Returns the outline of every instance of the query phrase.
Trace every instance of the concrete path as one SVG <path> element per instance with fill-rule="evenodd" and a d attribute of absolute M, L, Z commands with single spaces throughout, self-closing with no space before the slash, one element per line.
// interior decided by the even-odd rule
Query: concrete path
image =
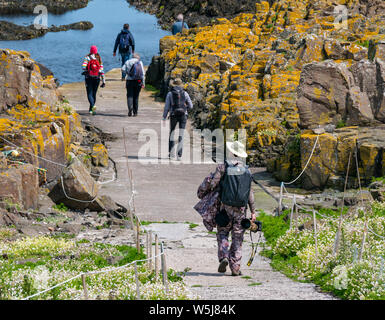
<path fill-rule="evenodd" d="M 120 81 L 120 70 L 113 70 L 106 75 L 107 83 L 106 88 L 99 90 L 97 105 L 97 116 L 88 115 L 88 105 L 83 82 L 64 85 L 60 90 L 63 94 L 82 116 L 83 121 L 91 123 L 106 133 L 112 134 L 117 140 L 107 142 L 110 157 L 117 162 L 118 178 L 115 183 L 103 186 L 102 193 L 109 195 L 117 202 L 127 206 L 129 195 L 128 189 L 129 181 L 127 171 L 123 135 L 123 127 L 126 133 L 129 165 L 133 171 L 136 193 L 135 202 L 136 212 L 142 221 L 163 222 L 175 222 L 173 223 L 153 223 L 145 228 L 157 232 L 167 247 L 167 266 L 177 271 L 186 271 L 186 283 L 191 289 L 192 297 L 198 295 L 201 299 L 266 300 L 284 299 L 313 300 L 334 299 L 330 295 L 318 292 L 314 285 L 301 283 L 290 280 L 280 273 L 273 271 L 268 260 L 258 256 L 251 267 L 246 266 L 251 252 L 250 235 L 245 236 L 242 265 L 243 277 L 231 277 L 228 271 L 225 275 L 217 273 L 218 262 L 215 235 L 208 233 L 201 222 L 200 216 L 192 208 L 198 201 L 196 194 L 197 188 L 207 174 L 216 168 L 214 163 L 191 164 L 189 158 L 196 154 L 192 152 L 185 152 L 182 163 L 174 161 L 168 163 L 167 152 L 158 157 L 158 153 L 152 155 L 152 159 L 158 163 L 142 164 L 138 157 L 138 152 L 147 144 L 146 140 L 138 141 L 140 132 L 152 135 L 155 142 L 159 142 L 159 150 L 168 149 L 168 125 L 162 126 L 161 122 L 163 103 L 156 102 L 149 91 L 142 91 L 138 117 L 127 117 L 127 109 L 125 97 L 125 83 Z M 256 208 L 272 211 L 277 203 L 255 186 Z M 200 225 L 191 229 L 188 224 L 192 222 Z M 194 148 L 195 152 L 200 148 Z M 262 172 L 261 177 L 265 177 Z"/>

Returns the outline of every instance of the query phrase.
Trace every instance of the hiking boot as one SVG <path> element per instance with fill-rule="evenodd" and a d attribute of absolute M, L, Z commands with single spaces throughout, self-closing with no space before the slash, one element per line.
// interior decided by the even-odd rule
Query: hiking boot
<path fill-rule="evenodd" d="M 219 265 L 218 270 L 219 273 L 225 273 L 226 271 L 227 265 L 228 267 L 229 262 L 227 258 L 223 258 L 225 259 L 222 259 Z"/>
<path fill-rule="evenodd" d="M 243 273 L 239 270 L 240 271 L 232 271 L 232 276 L 241 276 L 242 274 Z"/>

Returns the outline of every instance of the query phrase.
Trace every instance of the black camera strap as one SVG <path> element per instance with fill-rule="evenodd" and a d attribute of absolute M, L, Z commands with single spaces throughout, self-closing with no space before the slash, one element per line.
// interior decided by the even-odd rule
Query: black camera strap
<path fill-rule="evenodd" d="M 259 233 L 259 237 L 257 243 L 254 243 L 252 235 L 253 232 L 250 231 L 250 235 L 252 248 L 251 256 L 247 264 L 247 265 L 249 268 L 252 264 L 258 251 L 258 247 L 261 239 L 262 234 L 261 230 Z"/>

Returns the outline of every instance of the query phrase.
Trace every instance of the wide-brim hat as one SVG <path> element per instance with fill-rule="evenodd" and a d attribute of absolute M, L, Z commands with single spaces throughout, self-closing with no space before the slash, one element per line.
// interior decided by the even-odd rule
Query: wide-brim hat
<path fill-rule="evenodd" d="M 247 158 L 248 156 L 245 145 L 238 141 L 234 141 L 236 142 L 227 142 L 226 144 L 227 150 L 231 152 L 233 154 L 241 158 Z"/>
<path fill-rule="evenodd" d="M 171 81 L 171 86 L 182 86 L 183 84 L 182 80 L 179 78 L 177 78 Z"/>

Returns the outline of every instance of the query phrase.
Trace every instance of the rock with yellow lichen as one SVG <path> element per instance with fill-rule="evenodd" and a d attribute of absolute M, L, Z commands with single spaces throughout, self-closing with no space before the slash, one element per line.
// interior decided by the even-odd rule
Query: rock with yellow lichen
<path fill-rule="evenodd" d="M 1 167 L 0 185 L 3 191 L 0 195 L 0 199 L 10 199 L 20 204 L 26 208 L 36 208 L 38 192 L 38 186 L 44 183 L 56 180 L 61 174 L 63 169 L 67 164 L 71 143 L 76 141 L 80 144 L 84 134 L 79 115 L 66 103 L 62 101 L 53 76 L 45 71 L 41 73 L 39 64 L 32 60 L 27 52 L 19 52 L 1 48 L 0 53 L 0 151 L 7 155 L 7 167 Z M 35 192 L 24 190 L 26 177 L 29 177 L 29 185 Z M 19 196 L 24 194 L 29 199 Z M 32 180 L 36 178 L 36 183 L 32 183 Z M 18 152 L 8 153 L 13 150 Z"/>
<path fill-rule="evenodd" d="M 162 39 L 160 43 L 160 56 L 155 57 L 147 73 L 149 82 L 159 88 L 162 94 L 166 94 L 171 79 L 179 77 L 184 81 L 186 90 L 192 98 L 195 108 L 191 114 L 196 128 L 246 128 L 248 133 L 247 147 L 251 165 L 268 166 L 278 178 L 287 181 L 301 172 L 305 164 L 302 158 L 309 152 L 307 140 L 299 136 L 296 150 L 287 151 L 300 130 L 322 126 L 379 126 L 384 123 L 385 89 L 383 62 L 385 58 L 385 22 L 381 17 L 385 12 L 383 1 L 346 0 L 336 1 L 321 0 L 313 1 L 278 0 L 273 2 L 258 1 L 255 13 L 243 13 L 232 19 L 221 18 L 213 25 L 184 31 L 180 34 Z M 333 152 L 342 148 L 343 132 L 337 133 L 331 133 L 320 140 L 324 148 L 331 148 L 330 152 L 316 157 L 319 161 L 309 169 L 310 178 L 305 176 L 302 181 L 306 188 L 323 188 L 329 185 L 340 186 L 345 157 L 336 160 Z M 382 171 L 377 167 L 375 171 L 373 161 L 368 161 L 360 167 L 365 173 L 364 181 L 369 180 L 369 173 Z M 382 141 L 374 148 L 380 153 Z M 346 17 L 340 14 L 345 11 L 344 5 L 349 13 Z M 360 150 L 364 160 L 365 144 Z M 377 129 L 379 137 L 382 129 Z"/>

